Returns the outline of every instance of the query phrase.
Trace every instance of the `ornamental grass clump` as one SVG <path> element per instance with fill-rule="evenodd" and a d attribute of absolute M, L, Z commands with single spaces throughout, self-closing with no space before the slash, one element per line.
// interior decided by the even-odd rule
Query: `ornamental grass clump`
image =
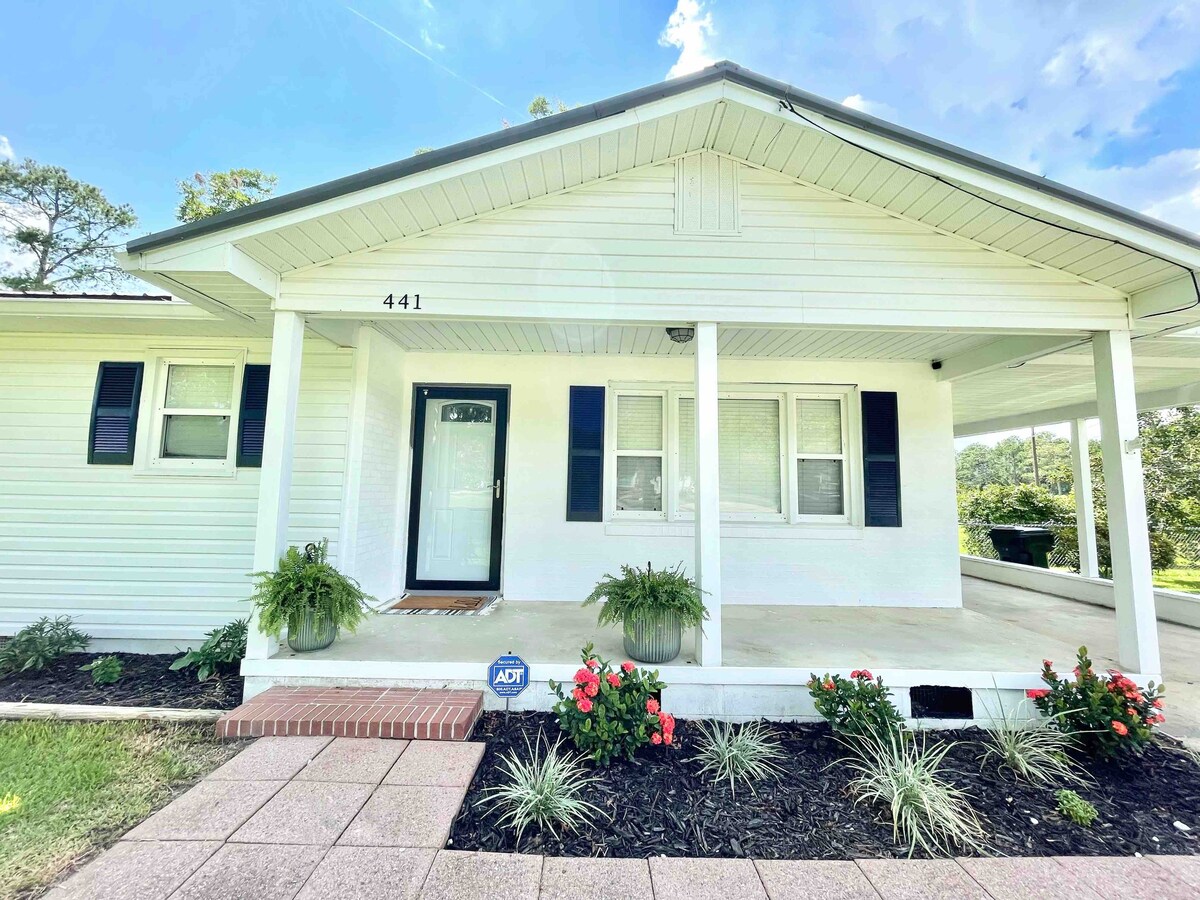
<path fill-rule="evenodd" d="M 817 710 L 830 724 L 834 731 L 845 738 L 858 739 L 883 736 L 904 729 L 903 719 L 891 699 L 890 691 L 884 686 L 882 678 L 874 678 L 869 670 L 852 670 L 849 680 L 838 675 L 811 676 L 807 684 Z"/>
<path fill-rule="evenodd" d="M 1026 723 L 1016 712 L 1002 709 L 994 726 L 988 729 L 983 757 L 985 761 L 993 758 L 1002 766 L 1010 770 L 1017 778 L 1036 785 L 1083 783 L 1088 779 L 1077 763 L 1067 753 L 1074 746 L 1075 736 L 1072 732 L 1059 730 L 1046 723 Z"/>
<path fill-rule="evenodd" d="M 713 782 L 729 781 L 731 796 L 736 796 L 736 782 L 742 781 L 754 792 L 754 783 L 782 774 L 783 770 L 776 761 L 782 757 L 782 750 L 771 729 L 762 722 L 749 722 L 737 728 L 730 723 L 711 723 L 697 722 L 700 733 L 695 759 L 702 763 L 699 773 Z"/>
<path fill-rule="evenodd" d="M 527 757 L 519 757 L 515 751 L 500 757 L 498 765 L 507 775 L 507 783 L 485 790 L 480 801 L 500 814 L 499 825 L 514 829 L 518 845 L 525 830 L 532 827 L 557 835 L 559 829 L 575 830 L 593 818 L 608 818 L 603 811 L 580 796 L 585 787 L 596 780 L 585 773 L 580 755 L 560 752 L 561 739 L 551 746 L 540 733 L 535 747 L 526 739 Z"/>
<path fill-rule="evenodd" d="M 880 804 L 889 811 L 894 838 L 898 843 L 907 845 L 910 856 L 919 848 L 931 855 L 948 855 L 958 850 L 979 851 L 983 849 L 984 829 L 965 792 L 953 785 L 940 774 L 941 764 L 954 743 L 948 742 L 928 746 L 918 742 L 909 732 L 893 731 L 871 731 L 848 742 L 853 755 L 843 761 L 855 775 L 849 786 L 856 802 Z"/>
<path fill-rule="evenodd" d="M 277 638 L 286 626 L 290 634 L 299 631 L 307 615 L 311 616 L 318 629 L 331 625 L 353 632 L 368 614 L 368 602 L 375 600 L 362 591 L 357 581 L 339 572 L 327 560 L 328 540 L 308 545 L 303 552 L 292 545 L 280 559 L 276 570 L 253 573 L 258 582 L 251 600 L 257 608 L 259 616 L 258 625 L 261 632 Z"/>
<path fill-rule="evenodd" d="M 590 642 L 581 651 L 583 666 L 575 673 L 573 685 L 569 688 L 564 684 L 550 679 L 549 688 L 559 698 L 553 709 L 563 731 L 569 736 L 578 750 L 596 763 L 607 765 L 614 756 L 621 755 L 631 759 L 639 748 L 646 745 L 674 745 L 675 719 L 662 710 L 656 697 L 666 685 L 658 679 L 658 671 L 648 672 L 627 661 L 616 670 L 593 652 L 593 646 Z"/>
<path fill-rule="evenodd" d="M 1116 669 L 1109 669 L 1106 676 L 1096 675 L 1085 647 L 1080 647 L 1072 678 L 1060 678 L 1054 671 L 1050 660 L 1043 660 L 1042 679 L 1047 688 L 1027 692 L 1052 728 L 1072 735 L 1074 742 L 1092 756 L 1110 757 L 1129 752 L 1139 752 L 1153 740 L 1152 729 L 1166 719 L 1161 712 L 1164 687 L 1150 681 L 1144 690 Z"/>

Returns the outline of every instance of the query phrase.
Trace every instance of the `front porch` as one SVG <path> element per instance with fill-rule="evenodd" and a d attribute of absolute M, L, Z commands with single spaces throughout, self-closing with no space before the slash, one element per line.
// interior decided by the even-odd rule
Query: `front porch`
<path fill-rule="evenodd" d="M 1025 689 L 1038 686 L 1041 660 L 1048 657 L 1067 670 L 1079 643 L 1087 640 L 1097 666 L 1116 665 L 1116 628 L 1112 612 L 1030 591 L 964 577 L 964 609 L 726 605 L 723 610 L 723 666 L 698 666 L 687 634 L 682 655 L 659 670 L 668 686 L 665 700 L 678 715 L 810 717 L 814 714 L 805 686 L 810 672 L 842 672 L 864 667 L 885 678 L 903 712 L 911 713 L 908 688 L 923 685 L 971 689 L 977 721 L 1019 701 Z M 569 679 L 579 663 L 579 648 L 590 640 L 604 658 L 625 659 L 619 631 L 595 626 L 595 611 L 570 602 L 504 600 L 491 614 L 477 617 L 380 615 L 372 618 L 356 635 L 344 636 L 326 650 L 300 655 L 283 648 L 267 660 L 247 660 L 244 669 L 251 692 L 274 684 L 423 685 L 483 689 L 487 664 L 503 653 L 516 652 L 531 665 L 531 686 L 512 708 L 547 709 L 551 702 L 545 681 Z M 1190 684 L 1198 675 L 1184 660 L 1200 658 L 1200 631 L 1170 625 L 1164 632 L 1164 647 L 1171 670 L 1173 704 L 1182 733 L 1200 733 L 1200 701 Z M 486 707 L 503 708 L 497 698 L 485 692 Z"/>

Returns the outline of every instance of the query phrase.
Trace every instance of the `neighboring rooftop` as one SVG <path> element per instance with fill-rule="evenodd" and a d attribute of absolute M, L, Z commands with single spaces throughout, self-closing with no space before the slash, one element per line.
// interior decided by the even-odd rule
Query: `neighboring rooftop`
<path fill-rule="evenodd" d="M 45 291 L 0 291 L 0 299 L 6 300 L 17 299 L 46 300 L 80 300 L 103 301 L 136 301 L 171 302 L 174 298 L 168 295 L 113 293 L 63 292 Z"/>

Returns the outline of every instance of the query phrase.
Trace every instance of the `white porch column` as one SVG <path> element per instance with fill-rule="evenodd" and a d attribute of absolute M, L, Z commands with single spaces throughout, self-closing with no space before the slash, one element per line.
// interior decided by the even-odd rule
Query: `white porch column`
<path fill-rule="evenodd" d="M 704 599 L 710 618 L 697 633 L 696 656 L 701 665 L 721 666 L 722 631 L 718 438 L 718 384 L 717 327 L 715 323 L 700 322 L 696 324 L 695 345 L 695 422 L 696 430 L 695 577 L 705 594 Z"/>
<path fill-rule="evenodd" d="M 1099 576 L 1099 570 L 1093 497 L 1086 423 L 1085 419 L 1075 419 L 1070 422 L 1070 434 L 1077 531 L 1080 566 L 1080 575 L 1094 579 Z"/>
<path fill-rule="evenodd" d="M 297 312 L 278 311 L 274 316 L 270 375 L 257 513 L 254 555 L 254 571 L 273 570 L 286 547 L 295 435 L 305 318 Z M 247 648 L 247 658 L 261 659 L 270 657 L 277 649 L 277 641 L 259 633 L 256 616 L 251 619 Z"/>
<path fill-rule="evenodd" d="M 1128 670 L 1158 677 L 1161 673 L 1143 476 L 1138 438 L 1136 398 L 1130 333 L 1126 331 L 1097 332 L 1092 340 L 1102 451 L 1115 598 L 1119 661 Z"/>

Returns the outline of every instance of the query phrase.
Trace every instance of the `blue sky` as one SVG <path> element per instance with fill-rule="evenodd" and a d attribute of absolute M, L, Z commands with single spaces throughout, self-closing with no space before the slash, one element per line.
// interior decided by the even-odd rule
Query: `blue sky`
<path fill-rule="evenodd" d="M 270 0 L 266 2 L 67 2 L 7 0 L 5 53 L 0 63 L 0 153 L 58 164 L 138 211 L 140 233 L 174 225 L 175 182 L 197 171 L 249 165 L 277 173 L 284 192 L 407 156 L 419 145 L 443 145 L 523 120 L 530 97 L 542 92 L 574 104 L 599 99 L 725 58 L 843 102 L 1200 231 L 1200 2 L 956 2 L 952 0 L 816 3 L 776 0 L 696 0 L 573 2 L 410 0 Z M 11 35 L 48 35 L 15 42 Z"/>

